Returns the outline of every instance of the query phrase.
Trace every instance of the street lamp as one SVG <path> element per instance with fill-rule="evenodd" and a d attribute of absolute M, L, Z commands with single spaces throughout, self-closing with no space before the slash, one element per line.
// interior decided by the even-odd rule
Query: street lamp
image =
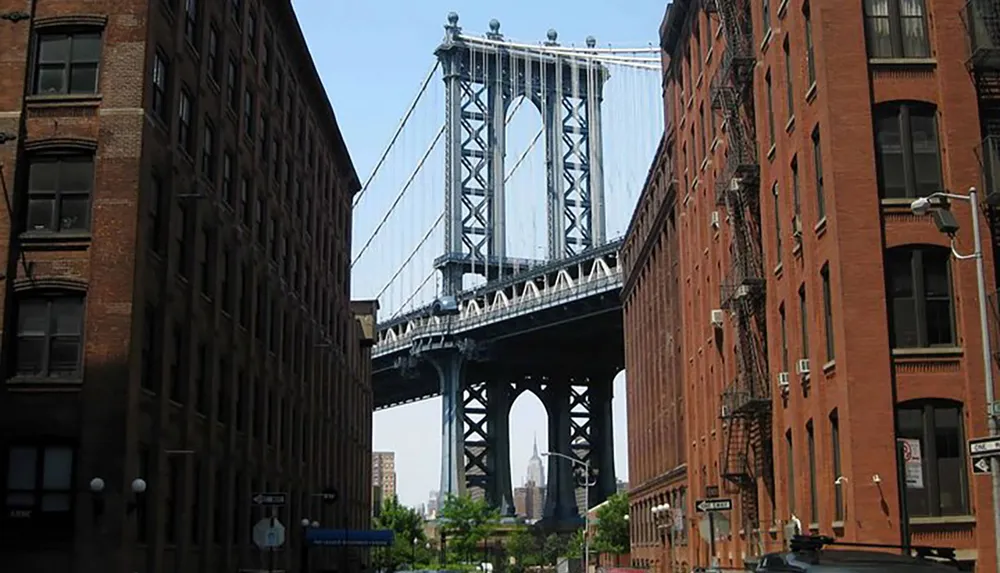
<path fill-rule="evenodd" d="M 591 468 L 589 460 L 581 460 L 568 455 L 556 452 L 543 452 L 541 456 L 554 456 L 568 460 L 575 468 L 582 468 L 582 475 L 579 476 L 580 484 L 584 489 L 584 561 L 583 565 L 585 573 L 589 567 L 589 488 L 597 484 L 596 475 L 591 482 Z"/>
<path fill-rule="evenodd" d="M 300 523 L 302 530 L 302 537 L 300 551 L 300 565 L 302 573 L 308 573 L 309 569 L 309 548 L 307 536 L 308 529 L 313 528 L 318 528 L 320 524 L 315 520 L 311 520 L 304 516 L 300 521 Z"/>
<path fill-rule="evenodd" d="M 656 527 L 665 529 L 669 547 L 669 553 L 668 558 L 670 562 L 668 565 L 670 571 L 673 567 L 673 557 L 672 518 L 670 511 L 671 507 L 668 502 L 652 507 L 651 510 L 654 522 L 660 522 Z"/>
<path fill-rule="evenodd" d="M 998 436 L 997 409 L 994 386 L 991 353 L 991 344 L 988 317 L 986 283 L 980 227 L 980 208 L 975 187 L 970 187 L 968 195 L 940 192 L 914 200 L 910 206 L 913 214 L 920 216 L 931 213 L 939 230 L 950 236 L 952 255 L 958 260 L 974 259 L 976 264 L 977 283 L 982 344 L 982 357 L 984 365 L 984 379 L 989 437 Z M 954 236 L 959 226 L 943 201 L 948 199 L 966 201 L 970 204 L 972 218 L 973 250 L 971 254 L 962 255 L 956 250 Z M 1000 459 L 992 456 L 989 461 L 992 484 L 993 517 L 995 531 L 1000 531 Z M 1000 543 L 995 544 L 997 570 L 1000 571 Z M 992 203 L 994 198 L 988 196 L 987 201 Z"/>

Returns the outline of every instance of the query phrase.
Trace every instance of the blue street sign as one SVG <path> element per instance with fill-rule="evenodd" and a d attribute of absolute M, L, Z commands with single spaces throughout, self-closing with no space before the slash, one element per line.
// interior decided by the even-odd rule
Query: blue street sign
<path fill-rule="evenodd" d="M 394 541 L 394 532 L 390 530 L 356 530 L 307 528 L 306 533 L 306 541 L 311 545 L 334 546 L 391 546 Z"/>

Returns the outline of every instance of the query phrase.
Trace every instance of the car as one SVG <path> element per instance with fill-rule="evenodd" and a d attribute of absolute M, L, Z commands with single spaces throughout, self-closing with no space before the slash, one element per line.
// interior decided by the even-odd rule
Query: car
<path fill-rule="evenodd" d="M 954 573 L 961 570 L 955 558 L 954 548 L 911 546 L 908 552 L 902 552 L 903 546 L 842 542 L 827 536 L 797 536 L 792 539 L 788 551 L 766 554 L 754 563 L 748 565 L 747 569 L 760 573 L 872 573 L 876 572 L 895 573 Z M 895 549 L 901 553 L 892 553 L 875 549 Z"/>

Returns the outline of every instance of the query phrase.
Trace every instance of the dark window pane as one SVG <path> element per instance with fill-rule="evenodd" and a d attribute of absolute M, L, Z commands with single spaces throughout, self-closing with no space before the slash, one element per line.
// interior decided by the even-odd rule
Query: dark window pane
<path fill-rule="evenodd" d="M 59 230 L 63 231 L 76 230 L 85 230 L 88 228 L 89 196 L 64 196 L 61 199 L 60 212 Z"/>
<path fill-rule="evenodd" d="M 58 162 L 50 160 L 34 160 L 29 167 L 29 191 L 54 191 L 58 188 L 59 178 Z"/>
<path fill-rule="evenodd" d="M 36 91 L 40 94 L 56 94 L 61 93 L 65 75 L 65 70 L 63 66 L 52 64 L 43 64 L 39 66 L 38 74 L 37 87 Z"/>
<path fill-rule="evenodd" d="M 39 41 L 39 63 L 44 64 L 63 64 L 69 59 L 70 47 L 70 41 L 68 36 L 64 35 L 42 36 Z"/>
<path fill-rule="evenodd" d="M 73 64 L 70 70 L 70 84 L 69 93 L 96 93 L 97 89 L 97 64 Z"/>
<path fill-rule="evenodd" d="M 95 63 L 99 62 L 101 53 L 101 38 L 100 34 L 92 33 L 90 34 L 78 34 L 73 36 L 72 51 L 72 59 L 74 63 Z"/>
<path fill-rule="evenodd" d="M 9 490 L 30 490 L 34 489 L 36 481 L 37 457 L 38 452 L 36 448 L 20 447 L 12 447 L 9 453 L 8 462 L 7 486 Z"/>
<path fill-rule="evenodd" d="M 76 373 L 79 362 L 80 354 L 79 340 L 75 339 L 54 339 L 51 344 L 49 360 L 49 370 L 52 375 L 63 375 Z"/>

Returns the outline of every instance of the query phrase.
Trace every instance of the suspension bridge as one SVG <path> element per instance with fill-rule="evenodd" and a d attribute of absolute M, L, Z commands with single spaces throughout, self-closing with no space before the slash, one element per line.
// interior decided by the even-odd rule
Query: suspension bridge
<path fill-rule="evenodd" d="M 578 520 L 577 489 L 586 483 L 592 499 L 597 504 L 616 490 L 611 429 L 611 384 L 624 365 L 618 251 L 664 129 L 659 47 L 602 47 L 590 36 L 581 47 L 562 45 L 553 29 L 542 42 L 518 42 L 505 37 L 494 19 L 485 35 L 465 34 L 455 13 L 451 13 L 433 65 L 355 199 L 352 268 L 352 297 L 378 299 L 380 307 L 373 367 L 374 404 L 377 410 L 435 396 L 442 396 L 441 494 L 458 494 L 476 488 L 506 515 L 513 515 L 507 424 L 511 404 L 521 392 L 535 392 L 549 411 L 549 450 L 574 457 L 579 465 L 552 455 L 544 518 L 556 526 Z M 578 476 L 573 470 L 587 462 L 594 475 Z"/>

